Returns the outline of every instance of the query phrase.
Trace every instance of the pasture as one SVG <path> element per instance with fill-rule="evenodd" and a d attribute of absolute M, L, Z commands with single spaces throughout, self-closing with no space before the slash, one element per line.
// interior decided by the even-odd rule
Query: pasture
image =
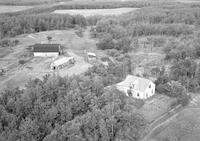
<path fill-rule="evenodd" d="M 0 5 L 0 14 L 3 13 L 9 13 L 21 11 L 32 8 L 32 6 L 10 6 Z"/>
<path fill-rule="evenodd" d="M 52 13 L 57 14 L 63 14 L 78 15 L 82 15 L 86 17 L 90 16 L 99 15 L 106 16 L 111 15 L 115 15 L 115 16 L 130 12 L 137 10 L 139 8 L 117 8 L 115 9 L 83 9 L 67 10 L 56 10 Z"/>

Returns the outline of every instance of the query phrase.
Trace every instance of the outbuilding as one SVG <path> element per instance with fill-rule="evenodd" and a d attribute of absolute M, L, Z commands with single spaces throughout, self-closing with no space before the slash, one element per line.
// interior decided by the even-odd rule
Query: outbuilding
<path fill-rule="evenodd" d="M 126 79 L 123 81 L 117 84 L 116 83 L 116 88 L 121 91 L 125 93 L 128 97 L 129 96 L 139 99 L 146 99 L 154 95 L 155 93 L 155 85 L 151 80 L 144 78 L 131 75 L 127 75 Z"/>
<path fill-rule="evenodd" d="M 60 44 L 37 44 L 33 45 L 33 51 L 34 57 L 57 57 L 62 54 L 63 54 L 63 52 L 62 48 Z"/>
<path fill-rule="evenodd" d="M 75 59 L 72 57 L 62 57 L 56 60 L 52 63 L 51 62 L 50 68 L 53 70 L 61 69 L 65 67 L 75 63 Z"/>

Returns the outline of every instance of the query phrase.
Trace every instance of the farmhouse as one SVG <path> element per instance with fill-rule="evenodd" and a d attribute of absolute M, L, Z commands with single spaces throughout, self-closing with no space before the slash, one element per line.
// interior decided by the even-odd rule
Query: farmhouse
<path fill-rule="evenodd" d="M 155 93 L 155 84 L 150 80 L 143 78 L 135 76 L 129 75 L 128 75 L 125 80 L 117 84 L 116 86 L 118 90 L 125 92 L 125 93 L 127 96 L 131 96 L 138 99 L 146 99 L 154 95 Z"/>
<path fill-rule="evenodd" d="M 50 67 L 52 70 L 61 69 L 71 64 L 74 64 L 75 62 L 74 58 L 72 57 L 63 57 L 61 58 L 60 58 L 56 60 L 52 63 L 51 63 Z"/>
<path fill-rule="evenodd" d="M 60 44 L 36 44 L 34 45 L 33 46 L 33 51 L 34 57 L 57 57 L 62 54 L 63 54 L 63 51 Z"/>

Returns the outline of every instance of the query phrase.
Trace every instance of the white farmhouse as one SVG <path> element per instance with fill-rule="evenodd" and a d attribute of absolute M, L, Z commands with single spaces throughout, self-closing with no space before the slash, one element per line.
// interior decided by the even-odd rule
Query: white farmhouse
<path fill-rule="evenodd" d="M 62 57 L 58 59 L 51 63 L 50 67 L 52 70 L 61 69 L 71 64 L 74 64 L 75 63 L 75 59 L 72 57 Z"/>
<path fill-rule="evenodd" d="M 63 51 L 60 44 L 36 44 L 34 45 L 33 46 L 33 51 L 34 57 L 57 57 L 62 54 L 63 54 Z"/>
<path fill-rule="evenodd" d="M 116 85 L 117 89 L 121 91 L 126 92 L 124 93 L 128 96 L 131 96 L 138 99 L 146 99 L 154 95 L 155 93 L 155 84 L 150 80 L 143 78 L 135 76 L 129 75 L 127 75 L 126 79 L 123 81 L 117 84 Z"/>

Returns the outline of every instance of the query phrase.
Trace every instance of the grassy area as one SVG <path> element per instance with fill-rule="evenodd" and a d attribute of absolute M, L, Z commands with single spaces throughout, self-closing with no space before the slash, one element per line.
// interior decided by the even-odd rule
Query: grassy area
<path fill-rule="evenodd" d="M 152 140 L 159 141 L 198 141 L 200 138 L 200 113 L 199 109 L 187 109 L 183 111 L 174 119 L 174 120 L 170 122 L 170 124 L 154 137 Z"/>
<path fill-rule="evenodd" d="M 167 112 L 170 108 L 170 104 L 172 103 L 173 99 L 172 99 L 167 96 L 161 95 L 155 95 L 155 96 L 150 99 L 149 98 L 146 102 L 145 100 L 145 104 L 140 110 L 140 112 L 149 123 L 152 122 Z"/>

